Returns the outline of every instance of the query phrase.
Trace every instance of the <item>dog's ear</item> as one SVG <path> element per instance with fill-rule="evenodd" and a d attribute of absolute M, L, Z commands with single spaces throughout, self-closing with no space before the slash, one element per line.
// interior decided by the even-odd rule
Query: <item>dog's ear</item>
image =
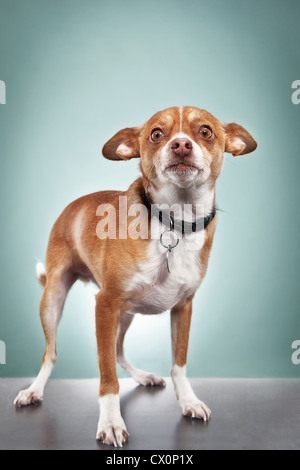
<path fill-rule="evenodd" d="M 223 124 L 223 128 L 225 133 L 225 152 L 231 153 L 234 157 L 235 156 L 246 154 L 252 152 L 256 149 L 257 145 L 256 141 L 253 138 L 248 131 L 241 126 L 237 124 L 233 123 L 228 124 Z"/>
<path fill-rule="evenodd" d="M 102 150 L 103 156 L 108 159 L 113 160 L 128 160 L 132 158 L 136 158 L 140 157 L 140 149 L 139 140 L 141 129 L 140 127 L 133 127 L 131 128 L 126 128 L 121 130 L 112 137 L 104 146 Z"/>

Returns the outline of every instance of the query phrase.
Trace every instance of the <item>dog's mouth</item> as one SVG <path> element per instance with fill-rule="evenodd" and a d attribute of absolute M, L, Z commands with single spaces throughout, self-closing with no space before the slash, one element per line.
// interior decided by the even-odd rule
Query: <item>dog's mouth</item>
<path fill-rule="evenodd" d="M 190 172 L 199 172 L 203 170 L 194 164 L 183 161 L 178 161 L 180 162 L 175 162 L 171 164 L 166 167 L 165 171 L 170 171 L 176 173 L 180 173 L 182 174 Z"/>

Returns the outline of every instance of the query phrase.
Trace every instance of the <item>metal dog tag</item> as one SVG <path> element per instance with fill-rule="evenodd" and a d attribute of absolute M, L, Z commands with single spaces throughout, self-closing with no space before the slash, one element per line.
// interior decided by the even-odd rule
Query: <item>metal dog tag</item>
<path fill-rule="evenodd" d="M 173 264 L 173 255 L 172 250 L 177 246 L 179 242 L 179 238 L 176 232 L 172 230 L 166 230 L 161 234 L 160 238 L 160 242 L 163 247 L 167 249 L 166 256 L 166 260 L 168 272 L 171 273 L 171 268 Z"/>

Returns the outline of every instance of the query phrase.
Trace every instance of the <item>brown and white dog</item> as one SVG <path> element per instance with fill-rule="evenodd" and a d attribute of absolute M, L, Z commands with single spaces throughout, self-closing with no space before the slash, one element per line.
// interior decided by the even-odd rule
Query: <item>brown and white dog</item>
<path fill-rule="evenodd" d="M 104 443 L 120 446 L 127 441 L 128 433 L 120 412 L 119 385 L 116 370 L 117 361 L 139 384 L 165 386 L 163 378 L 135 368 L 124 358 L 123 345 L 124 337 L 135 313 L 156 314 L 171 310 L 171 320 L 173 359 L 171 374 L 177 396 L 183 415 L 208 420 L 211 413 L 208 407 L 196 397 L 186 376 L 186 363 L 193 297 L 205 274 L 216 225 L 215 206 L 215 182 L 221 171 L 225 151 L 237 156 L 254 151 L 257 145 L 251 135 L 242 127 L 233 123 L 224 125 L 207 111 L 193 107 L 173 107 L 157 113 L 141 127 L 122 129 L 103 146 L 103 155 L 110 160 L 128 160 L 132 158 L 140 158 L 141 177 L 132 184 L 126 192 L 114 191 L 99 192 L 82 197 L 69 205 L 56 221 L 50 236 L 45 270 L 40 262 L 37 267 L 39 279 L 44 288 L 40 309 L 40 314 L 46 339 L 46 349 L 41 370 L 32 385 L 26 390 L 20 392 L 14 402 L 17 407 L 34 404 L 42 400 L 45 386 L 56 360 L 56 331 L 67 293 L 77 279 L 92 280 L 100 289 L 96 297 L 96 328 L 100 375 L 100 416 L 96 438 Z M 102 236 L 99 232 L 99 207 L 113 206 L 115 219 L 110 221 L 115 228 L 116 236 Z M 128 234 L 130 224 L 134 218 L 129 209 L 135 205 L 146 207 L 146 215 L 141 224 L 139 237 L 123 236 Z M 195 222 L 198 205 L 202 208 L 202 230 L 176 234 L 177 226 L 173 221 Z M 172 208 L 172 213 L 167 223 L 150 211 L 151 204 L 164 204 Z M 146 236 L 151 232 L 160 234 L 171 230 L 179 244 L 172 249 L 158 237 Z M 125 218 L 120 216 L 120 197 L 126 200 L 128 211 Z M 167 264 L 166 253 L 172 255 L 171 273 Z M 197 244 L 190 248 L 189 241 L 197 233 Z M 187 209 L 182 217 L 184 205 Z"/>

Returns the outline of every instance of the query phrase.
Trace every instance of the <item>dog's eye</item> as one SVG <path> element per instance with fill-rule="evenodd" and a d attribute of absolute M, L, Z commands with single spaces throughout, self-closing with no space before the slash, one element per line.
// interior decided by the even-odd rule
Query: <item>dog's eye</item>
<path fill-rule="evenodd" d="M 160 129 L 156 129 L 152 131 L 151 136 L 152 141 L 156 142 L 160 141 L 163 136 L 164 135 L 162 130 Z"/>
<path fill-rule="evenodd" d="M 212 131 L 209 127 L 205 126 L 201 126 L 199 130 L 200 135 L 205 139 L 210 139 L 212 136 Z"/>

